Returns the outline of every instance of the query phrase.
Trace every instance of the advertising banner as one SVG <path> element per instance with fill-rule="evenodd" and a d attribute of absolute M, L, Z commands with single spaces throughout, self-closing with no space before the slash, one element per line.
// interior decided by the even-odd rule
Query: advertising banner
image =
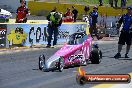
<path fill-rule="evenodd" d="M 40 44 L 47 44 L 47 40 L 48 34 L 47 29 L 48 31 L 47 24 L 8 24 L 7 27 L 7 46 L 28 46 Z M 59 28 L 58 43 L 59 44 L 63 44 L 64 42 L 68 42 L 69 36 L 74 33 L 77 32 L 81 32 L 86 31 L 87 25 L 84 23 L 80 24 L 82 23 L 77 24 L 75 23 L 71 24 L 67 23 L 69 24 L 62 24 Z"/>

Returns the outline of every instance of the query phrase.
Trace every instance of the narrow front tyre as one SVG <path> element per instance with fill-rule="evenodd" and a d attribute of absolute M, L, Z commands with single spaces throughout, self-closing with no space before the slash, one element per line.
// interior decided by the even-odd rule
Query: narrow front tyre
<path fill-rule="evenodd" d="M 44 55 L 40 55 L 39 58 L 39 68 L 41 71 L 44 67 L 45 63 L 45 56 Z"/>
<path fill-rule="evenodd" d="M 64 61 L 63 57 L 60 57 L 59 60 L 58 68 L 59 72 L 62 72 L 64 67 Z"/>

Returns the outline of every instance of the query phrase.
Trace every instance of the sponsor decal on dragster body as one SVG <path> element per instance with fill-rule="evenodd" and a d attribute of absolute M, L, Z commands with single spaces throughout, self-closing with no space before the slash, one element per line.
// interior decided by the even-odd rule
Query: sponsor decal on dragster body
<path fill-rule="evenodd" d="M 71 61 L 75 62 L 74 61 L 83 59 L 83 55 L 82 54 L 78 54 L 76 55 L 71 55 L 68 59 L 69 62 L 73 62 Z"/>

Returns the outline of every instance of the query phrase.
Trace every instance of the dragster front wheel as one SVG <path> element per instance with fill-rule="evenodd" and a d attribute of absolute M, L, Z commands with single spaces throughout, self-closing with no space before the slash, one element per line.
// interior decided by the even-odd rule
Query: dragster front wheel
<path fill-rule="evenodd" d="M 44 67 L 45 63 L 45 56 L 44 55 L 40 55 L 39 58 L 39 68 L 41 71 Z"/>
<path fill-rule="evenodd" d="M 60 57 L 59 60 L 58 68 L 59 72 L 62 72 L 64 68 L 64 61 L 63 57 Z"/>

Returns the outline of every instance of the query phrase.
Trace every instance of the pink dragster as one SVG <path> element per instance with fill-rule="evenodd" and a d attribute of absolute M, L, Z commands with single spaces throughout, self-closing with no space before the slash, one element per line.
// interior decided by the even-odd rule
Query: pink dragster
<path fill-rule="evenodd" d="M 59 50 L 53 55 L 49 58 L 50 59 L 45 60 L 45 56 L 44 55 L 40 55 L 39 60 L 39 69 L 45 71 L 50 71 L 59 70 L 60 72 L 64 69 L 63 68 L 83 65 L 87 65 L 88 62 L 91 61 L 91 63 L 95 64 L 99 64 L 101 57 L 102 59 L 102 54 L 100 50 L 99 49 L 97 44 L 92 44 L 92 38 L 91 36 L 84 33 L 75 33 L 71 35 L 69 40 L 68 44 L 66 44 Z"/>

